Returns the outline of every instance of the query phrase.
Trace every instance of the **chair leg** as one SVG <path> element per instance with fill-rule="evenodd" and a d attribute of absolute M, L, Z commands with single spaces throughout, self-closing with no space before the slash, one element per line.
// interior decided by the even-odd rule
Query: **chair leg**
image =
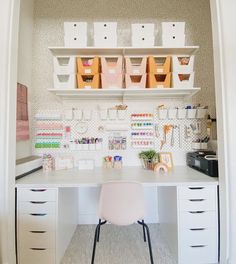
<path fill-rule="evenodd" d="M 154 264 L 152 252 L 152 248 L 150 234 L 148 226 L 147 227 L 146 223 L 143 223 L 144 227 L 145 226 L 147 234 L 148 242 L 149 249 L 150 257 L 151 264 Z"/>
<path fill-rule="evenodd" d="M 95 253 L 96 249 L 96 245 L 98 237 L 98 232 L 100 231 L 98 231 L 100 227 L 100 225 L 99 223 L 96 227 L 94 238 L 93 250 L 91 264 L 94 264 Z"/>
<path fill-rule="evenodd" d="M 101 219 L 99 219 L 98 230 L 97 238 L 97 242 L 99 242 L 100 232 L 101 223 Z"/>
<path fill-rule="evenodd" d="M 144 224 L 144 220 L 142 220 L 143 233 L 144 241 L 145 243 L 146 241 L 146 234 Z"/>

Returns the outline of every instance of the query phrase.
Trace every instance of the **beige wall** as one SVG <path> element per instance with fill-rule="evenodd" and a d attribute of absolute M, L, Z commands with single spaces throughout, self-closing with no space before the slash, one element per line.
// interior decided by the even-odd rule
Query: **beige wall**
<path fill-rule="evenodd" d="M 97 21 L 118 21 L 118 44 L 121 46 L 129 46 L 131 33 L 130 28 L 131 22 L 153 22 L 157 24 L 157 28 L 159 32 L 157 36 L 156 45 L 161 45 L 161 21 L 186 21 L 186 45 L 199 45 L 200 49 L 196 57 L 196 79 L 195 86 L 202 88 L 202 91 L 193 100 L 199 102 L 205 105 L 209 105 L 211 114 L 215 117 L 215 103 L 214 82 L 213 61 L 212 40 L 211 23 L 210 6 L 208 0 L 167 0 L 151 0 L 147 1 L 143 0 L 124 0 L 120 1 L 108 0 L 100 0 L 96 1 L 90 0 L 64 0 L 59 1 L 55 0 L 48 1 L 42 0 L 35 0 L 35 19 L 33 57 L 33 81 L 34 97 L 33 101 L 34 107 L 42 108 L 60 104 L 58 99 L 46 90 L 53 87 L 52 78 L 52 57 L 47 46 L 63 46 L 63 21 L 85 21 L 89 22 L 89 45 L 92 45 L 92 22 Z"/>
<path fill-rule="evenodd" d="M 34 1 L 32 0 L 21 0 L 20 12 L 19 35 L 18 58 L 18 70 L 17 81 L 27 86 L 29 94 L 29 102 L 28 100 L 29 106 L 29 116 L 30 114 L 31 99 L 32 81 L 32 49 L 33 27 L 33 19 L 34 19 L 33 15 Z M 18 141 L 16 144 L 16 159 L 17 159 L 31 155 L 31 141 Z"/>

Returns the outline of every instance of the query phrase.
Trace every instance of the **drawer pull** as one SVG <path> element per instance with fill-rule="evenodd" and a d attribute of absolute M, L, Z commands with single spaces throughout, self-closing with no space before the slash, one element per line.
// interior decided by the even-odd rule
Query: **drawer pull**
<path fill-rule="evenodd" d="M 205 245 L 193 245 L 189 247 L 196 248 L 202 248 L 207 246 Z"/>
<path fill-rule="evenodd" d="M 187 187 L 191 190 L 199 190 L 204 189 L 204 187 Z"/>
<path fill-rule="evenodd" d="M 204 228 L 193 228 L 189 230 L 193 231 L 202 231 L 206 229 Z"/>
<path fill-rule="evenodd" d="M 37 192 L 43 192 L 47 190 L 48 189 L 30 189 L 30 191 Z"/>
<path fill-rule="evenodd" d="M 39 234 L 46 233 L 46 231 L 29 231 L 32 233 Z"/>
<path fill-rule="evenodd" d="M 46 216 L 48 214 L 44 213 L 32 213 L 29 215 L 34 216 Z"/>
<path fill-rule="evenodd" d="M 206 213 L 204 212 L 206 211 L 189 211 L 189 213 L 194 214 Z"/>
<path fill-rule="evenodd" d="M 41 251 L 46 250 L 46 248 L 29 248 L 32 250 L 36 250 Z"/>
<path fill-rule="evenodd" d="M 189 199 L 189 201 L 194 202 L 200 202 L 206 200 L 204 199 Z"/>
<path fill-rule="evenodd" d="M 30 203 L 35 204 L 45 204 L 47 202 L 45 201 L 30 201 Z"/>

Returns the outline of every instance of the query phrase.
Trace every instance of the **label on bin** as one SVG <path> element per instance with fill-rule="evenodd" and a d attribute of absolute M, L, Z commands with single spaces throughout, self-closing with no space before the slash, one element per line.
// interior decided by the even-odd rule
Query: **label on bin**
<path fill-rule="evenodd" d="M 115 74 L 115 69 L 109 69 L 109 73 L 111 74 Z"/>
<path fill-rule="evenodd" d="M 163 73 L 163 69 L 157 69 L 157 73 Z"/>
<path fill-rule="evenodd" d="M 157 85 L 157 88 L 164 88 L 164 86 L 162 85 Z"/>
<path fill-rule="evenodd" d="M 84 86 L 85 89 L 91 89 L 91 86 Z"/>
<path fill-rule="evenodd" d="M 134 69 L 133 72 L 133 74 L 139 74 L 141 72 L 137 69 Z"/>
<path fill-rule="evenodd" d="M 85 69 L 85 73 L 88 74 L 92 73 L 92 70 L 90 69 Z"/>

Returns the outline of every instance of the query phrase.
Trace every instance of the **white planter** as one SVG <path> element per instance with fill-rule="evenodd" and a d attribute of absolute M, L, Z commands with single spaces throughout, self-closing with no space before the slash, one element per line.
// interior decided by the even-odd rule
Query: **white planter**
<path fill-rule="evenodd" d="M 178 109 L 177 114 L 178 119 L 185 119 L 186 118 L 187 110 L 188 109 Z"/>
<path fill-rule="evenodd" d="M 188 119 L 192 119 L 196 118 L 196 115 L 197 109 L 187 109 L 187 117 Z"/>
<path fill-rule="evenodd" d="M 168 109 L 168 118 L 171 119 L 176 119 L 177 113 L 177 109 Z"/>

